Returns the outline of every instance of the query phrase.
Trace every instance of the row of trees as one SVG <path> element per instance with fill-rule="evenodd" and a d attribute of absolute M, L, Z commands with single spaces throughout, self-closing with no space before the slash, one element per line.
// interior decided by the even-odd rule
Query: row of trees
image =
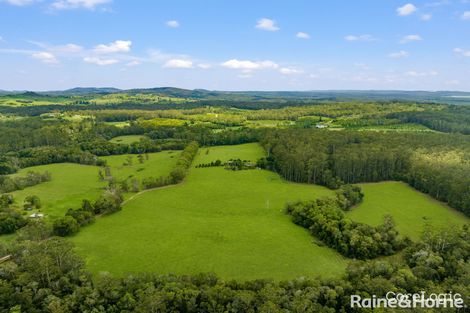
<path fill-rule="evenodd" d="M 18 176 L 14 177 L 8 176 L 0 176 L 0 193 L 6 193 L 11 192 L 17 190 L 21 190 L 27 187 L 33 186 L 51 180 L 51 174 L 48 172 L 41 173 L 32 171 L 28 171 L 27 176 Z"/>
<path fill-rule="evenodd" d="M 269 156 L 260 162 L 259 166 L 271 167 L 288 180 L 325 185 L 331 188 L 338 188 L 344 183 L 372 182 L 386 180 L 403 180 L 419 190 L 425 192 L 470 216 L 470 163 L 470 137 L 456 134 L 420 133 L 386 133 L 345 131 L 339 132 L 297 129 L 299 130 L 284 130 L 266 131 L 261 136 L 261 142 Z"/>
<path fill-rule="evenodd" d="M 143 179 L 142 184 L 144 189 L 148 189 L 160 187 L 168 185 L 180 183 L 185 178 L 194 158 L 198 151 L 199 146 L 197 142 L 190 142 L 184 149 L 178 157 L 176 164 L 168 176 L 150 177 Z"/>
<path fill-rule="evenodd" d="M 388 291 L 406 294 L 424 291 L 428 294 L 447 292 L 460 293 L 467 305 L 470 298 L 469 270 L 470 248 L 470 231 L 468 227 L 439 231 L 429 230 L 424 233 L 421 241 L 406 248 L 400 258 L 351 262 L 345 274 L 336 279 L 302 278 L 278 282 L 270 280 L 238 281 L 234 280 L 226 281 L 213 274 L 202 274 L 179 276 L 141 273 L 114 279 L 108 274 L 102 274 L 94 279 L 85 269 L 83 260 L 75 254 L 72 242 L 56 237 L 49 237 L 50 231 L 45 224 L 35 222 L 22 229 L 18 240 L 7 246 L 0 244 L 0 256 L 11 255 L 11 260 L 0 264 L 0 313 L 23 312 L 37 313 L 64 312 L 94 312 L 121 313 L 178 312 L 185 313 L 220 312 L 267 313 L 364 312 L 364 309 L 351 308 L 351 295 L 386 297 Z M 413 312 L 462 312 L 466 309 L 415 308 Z M 394 309 L 384 309 L 384 312 L 394 312 Z"/>
<path fill-rule="evenodd" d="M 194 142 L 189 143 L 181 153 L 178 158 L 175 166 L 169 175 L 171 182 L 175 184 L 181 182 L 185 178 L 194 158 L 198 151 L 199 146 L 197 142 L 193 141 Z"/>

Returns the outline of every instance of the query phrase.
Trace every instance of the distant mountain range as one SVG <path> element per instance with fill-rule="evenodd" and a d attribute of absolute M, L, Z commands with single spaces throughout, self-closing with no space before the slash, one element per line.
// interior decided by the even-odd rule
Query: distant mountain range
<path fill-rule="evenodd" d="M 329 90 L 307 91 L 214 91 L 202 89 L 197 89 L 191 90 L 172 87 L 165 87 L 134 89 L 127 89 L 127 90 L 110 87 L 99 88 L 97 87 L 79 87 L 60 91 L 44 91 L 40 92 L 22 91 L 8 91 L 0 90 L 0 94 L 22 94 L 26 96 L 79 96 L 100 94 L 121 93 L 135 94 L 139 93 L 158 94 L 172 97 L 214 100 L 249 100 L 253 101 L 260 100 L 286 99 L 291 100 L 334 100 L 339 101 L 356 100 L 407 101 L 430 102 L 455 103 L 459 104 L 464 103 L 470 103 L 470 92 L 452 91 L 412 91 L 390 90 Z"/>

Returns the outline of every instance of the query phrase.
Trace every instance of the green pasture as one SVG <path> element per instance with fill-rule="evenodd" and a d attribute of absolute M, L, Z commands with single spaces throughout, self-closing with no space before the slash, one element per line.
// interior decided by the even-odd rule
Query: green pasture
<path fill-rule="evenodd" d="M 113 138 L 109 140 L 111 143 L 122 144 L 127 144 L 125 145 L 131 144 L 135 142 L 139 142 L 141 139 L 146 138 L 146 136 L 140 135 L 126 135 L 124 136 L 118 136 Z"/>
<path fill-rule="evenodd" d="M 470 221 L 464 215 L 440 202 L 433 199 L 429 196 L 424 194 L 401 182 L 381 182 L 375 183 L 360 184 L 365 194 L 364 201 L 360 205 L 353 209 L 347 214 L 354 220 L 373 225 L 377 225 L 381 223 L 384 215 L 389 214 L 393 217 L 396 224 L 396 227 L 400 234 L 408 236 L 414 240 L 419 238 L 426 224 L 432 225 L 436 227 L 452 227 L 452 225 L 459 226 Z"/>
<path fill-rule="evenodd" d="M 171 171 L 175 165 L 180 151 L 164 151 L 156 153 L 142 154 L 142 164 L 139 160 L 138 155 L 134 154 L 128 154 L 102 157 L 100 158 L 106 161 L 111 170 L 111 175 L 118 181 L 135 178 L 140 180 L 144 178 L 153 177 L 167 176 Z M 129 164 L 129 160 L 132 162 Z"/>
<path fill-rule="evenodd" d="M 41 211 L 53 218 L 63 216 L 68 208 L 79 208 L 83 199 L 95 200 L 101 193 L 107 183 L 99 181 L 98 171 L 98 167 L 94 166 L 64 163 L 52 164 L 31 167 L 20 170 L 16 175 L 24 176 L 29 171 L 42 172 L 50 172 L 52 177 L 51 181 L 46 182 L 10 193 L 14 196 L 16 206 L 22 207 L 25 197 L 31 195 L 35 195 L 40 198 L 42 205 Z"/>
<path fill-rule="evenodd" d="M 347 261 L 333 250 L 318 245 L 306 230 L 295 225 L 283 211 L 286 201 L 306 200 L 333 194 L 330 190 L 319 186 L 289 183 L 281 179 L 277 174 L 262 170 L 231 171 L 220 168 L 193 168 L 183 184 L 140 193 L 125 204 L 122 211 L 107 217 L 98 219 L 95 224 L 84 228 L 72 239 L 81 254 L 87 258 L 88 266 L 93 272 L 108 271 L 116 275 L 122 275 L 128 272 L 148 272 L 186 274 L 204 272 L 214 272 L 225 278 L 251 279 L 260 278 L 286 279 L 295 277 L 320 275 L 329 277 L 341 275 Z M 211 160 L 237 158 L 254 160 L 263 155 L 260 147 L 254 143 L 245 145 L 203 148 L 193 164 L 210 162 Z"/>

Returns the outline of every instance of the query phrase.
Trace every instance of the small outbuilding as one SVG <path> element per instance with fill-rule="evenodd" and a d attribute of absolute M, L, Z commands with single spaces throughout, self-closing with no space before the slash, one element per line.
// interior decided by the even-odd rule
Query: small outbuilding
<path fill-rule="evenodd" d="M 41 218 L 45 217 L 44 216 L 44 214 L 42 213 L 34 213 L 32 214 L 28 217 L 36 219 Z"/>

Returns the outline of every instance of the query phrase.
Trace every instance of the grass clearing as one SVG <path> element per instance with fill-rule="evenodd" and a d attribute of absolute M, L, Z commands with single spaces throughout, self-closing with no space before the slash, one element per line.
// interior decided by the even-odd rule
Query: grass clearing
<path fill-rule="evenodd" d="M 122 211 L 110 216 L 97 220 L 95 224 L 84 228 L 79 234 L 71 239 L 77 246 L 80 253 L 87 258 L 88 267 L 95 273 L 109 271 L 116 275 L 141 271 L 148 272 L 186 274 L 205 272 L 214 272 L 224 278 L 250 279 L 263 278 L 285 279 L 303 276 L 339 276 L 343 271 L 347 261 L 332 249 L 318 246 L 306 230 L 293 224 L 283 210 L 287 201 L 305 200 L 332 194 L 330 190 L 319 186 L 289 183 L 281 179 L 277 174 L 262 170 L 231 171 L 220 168 L 193 168 L 183 184 L 145 192 L 126 203 Z M 263 155 L 262 150 L 256 143 L 236 146 L 212 147 L 202 149 L 193 164 L 206 163 L 216 159 L 227 160 L 231 158 L 254 160 Z"/>
<path fill-rule="evenodd" d="M 253 128 L 285 128 L 291 126 L 295 124 L 295 122 L 287 120 L 247 120 L 246 123 L 247 126 Z"/>
<path fill-rule="evenodd" d="M 348 216 L 354 220 L 372 225 L 377 225 L 381 223 L 384 215 L 389 214 L 393 216 L 397 228 L 401 235 L 406 235 L 414 240 L 419 239 L 426 223 L 438 227 L 457 225 L 459 226 L 469 222 L 469 219 L 459 212 L 438 201 L 437 201 L 402 182 L 391 182 L 385 182 L 360 184 L 365 194 L 364 201 L 360 205 L 349 212 Z"/>
<path fill-rule="evenodd" d="M 431 132 L 435 131 L 425 126 L 420 124 L 410 123 L 399 123 L 401 124 L 379 125 L 375 125 L 356 127 L 350 128 L 351 130 L 368 131 L 380 131 L 411 132 Z"/>
<path fill-rule="evenodd" d="M 250 143 L 246 144 L 227 146 L 220 146 L 200 148 L 198 155 L 193 165 L 204 163 L 209 163 L 213 161 L 220 160 L 223 162 L 225 162 L 231 159 L 237 159 L 255 161 L 264 156 L 264 151 L 261 146 L 257 143 Z"/>
<path fill-rule="evenodd" d="M 176 163 L 180 151 L 163 151 L 156 153 L 147 153 L 148 159 L 143 154 L 143 163 L 140 163 L 137 154 L 128 154 L 111 156 L 101 157 L 101 159 L 105 160 L 111 169 L 111 174 L 119 181 L 125 180 L 131 178 L 136 178 L 140 180 L 144 178 L 153 177 L 165 176 L 169 174 Z M 125 165 L 129 159 L 133 161 L 131 165 Z"/>
<path fill-rule="evenodd" d="M 111 125 L 119 128 L 122 128 L 130 126 L 130 122 L 128 121 L 121 121 L 117 122 L 102 122 L 107 125 Z"/>
<path fill-rule="evenodd" d="M 26 196 L 35 195 L 40 198 L 42 205 L 41 211 L 53 218 L 63 216 L 68 208 L 77 208 L 81 205 L 82 199 L 95 200 L 101 193 L 107 183 L 99 181 L 98 173 L 99 169 L 95 166 L 82 165 L 67 163 L 62 163 L 58 164 L 53 164 L 37 166 L 22 169 L 14 175 L 25 176 L 28 171 L 43 172 L 49 171 L 52 177 L 51 181 L 43 183 L 10 193 L 14 196 L 16 205 L 21 207 Z"/>
<path fill-rule="evenodd" d="M 126 135 L 124 136 L 118 136 L 113 138 L 109 140 L 111 143 L 120 144 L 127 144 L 125 145 L 131 144 L 135 142 L 139 142 L 142 139 L 146 138 L 146 136 L 140 135 Z"/>

